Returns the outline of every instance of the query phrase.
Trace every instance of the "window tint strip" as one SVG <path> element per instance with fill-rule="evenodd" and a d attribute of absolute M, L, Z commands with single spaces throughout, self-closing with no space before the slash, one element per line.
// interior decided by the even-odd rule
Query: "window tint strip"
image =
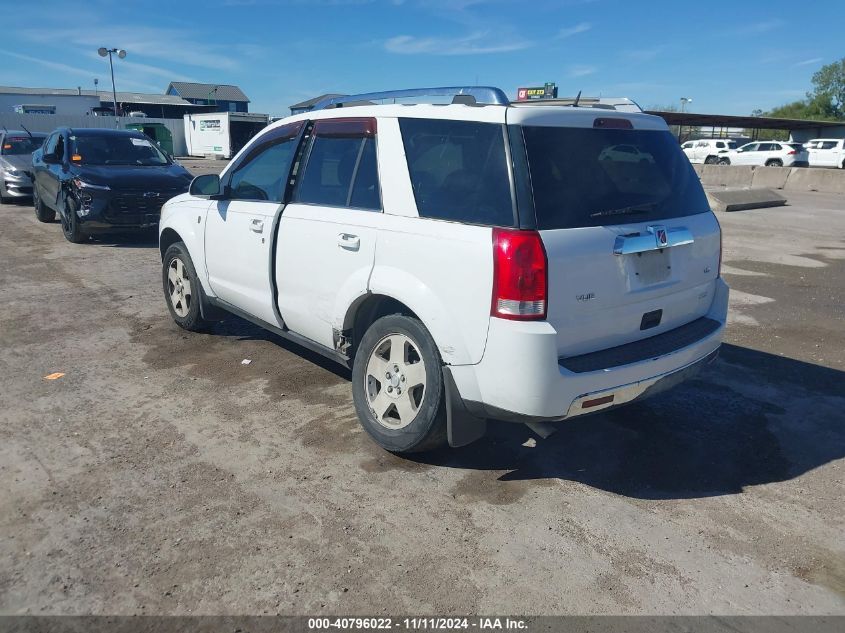
<path fill-rule="evenodd" d="M 362 137 L 374 137 L 377 130 L 376 118 L 337 118 L 335 119 L 321 119 L 316 121 L 314 128 L 315 135 L 321 137 L 349 138 Z"/>

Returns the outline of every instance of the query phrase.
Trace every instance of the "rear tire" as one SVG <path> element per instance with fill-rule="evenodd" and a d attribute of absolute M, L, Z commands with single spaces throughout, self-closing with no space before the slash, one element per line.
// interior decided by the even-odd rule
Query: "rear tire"
<path fill-rule="evenodd" d="M 440 354 L 431 335 L 418 319 L 396 314 L 380 318 L 367 329 L 358 346 L 353 364 L 352 387 L 355 408 L 363 428 L 381 447 L 396 453 L 424 452 L 446 445 L 446 425 L 445 392 Z"/>
<path fill-rule="evenodd" d="M 86 242 L 89 236 L 83 231 L 77 215 L 78 203 L 72 198 L 68 198 L 65 203 L 65 212 L 61 219 L 62 230 L 65 237 L 69 242 L 77 244 Z"/>
<path fill-rule="evenodd" d="M 45 223 L 50 223 L 55 221 L 56 212 L 53 209 L 49 209 L 43 202 L 37 192 L 37 188 L 33 187 L 33 204 L 36 217 L 38 221 Z"/>
<path fill-rule="evenodd" d="M 781 167 L 783 166 L 783 162 L 779 159 L 771 159 L 765 163 L 765 166 L 772 167 Z"/>
<path fill-rule="evenodd" d="M 183 242 L 178 242 L 171 245 L 166 251 L 163 259 L 162 274 L 163 289 L 170 314 L 178 326 L 186 330 L 196 332 L 203 331 L 209 323 L 202 317 L 200 306 L 201 288 L 200 283 L 190 256 Z"/>
<path fill-rule="evenodd" d="M 719 165 L 727 166 L 731 164 L 729 158 L 720 158 L 718 162 Z"/>
<path fill-rule="evenodd" d="M 713 165 L 718 164 L 719 162 L 719 158 L 711 155 L 705 158 L 704 164 Z"/>

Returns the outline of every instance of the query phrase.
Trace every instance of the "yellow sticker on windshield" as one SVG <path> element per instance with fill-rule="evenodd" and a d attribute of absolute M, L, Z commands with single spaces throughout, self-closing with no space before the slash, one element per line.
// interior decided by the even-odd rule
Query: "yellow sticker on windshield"
<path fill-rule="evenodd" d="M 8 149 L 12 149 L 12 145 L 10 144 L 5 144 L 3 147 L 3 149 L 10 150 Z"/>
<path fill-rule="evenodd" d="M 82 160 L 82 156 L 78 154 L 74 154 L 73 156 L 72 154 L 71 160 L 75 162 L 78 162 Z"/>

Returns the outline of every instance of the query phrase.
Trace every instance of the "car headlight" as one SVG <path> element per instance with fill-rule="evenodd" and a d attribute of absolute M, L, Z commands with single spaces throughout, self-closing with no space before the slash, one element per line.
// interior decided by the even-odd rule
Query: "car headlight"
<path fill-rule="evenodd" d="M 110 186 L 90 183 L 83 180 L 77 177 L 72 180 L 73 184 L 77 187 L 82 189 L 101 190 L 110 190 Z"/>

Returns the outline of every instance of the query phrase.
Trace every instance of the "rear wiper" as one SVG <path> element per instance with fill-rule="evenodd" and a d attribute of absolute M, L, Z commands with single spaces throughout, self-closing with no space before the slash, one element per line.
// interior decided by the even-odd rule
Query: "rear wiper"
<path fill-rule="evenodd" d="M 633 205 L 625 207 L 614 209 L 605 210 L 593 213 L 588 216 L 592 218 L 597 217 L 623 215 L 635 215 L 649 212 L 649 211 L 653 210 L 656 205 L 652 202 L 651 204 Z"/>

